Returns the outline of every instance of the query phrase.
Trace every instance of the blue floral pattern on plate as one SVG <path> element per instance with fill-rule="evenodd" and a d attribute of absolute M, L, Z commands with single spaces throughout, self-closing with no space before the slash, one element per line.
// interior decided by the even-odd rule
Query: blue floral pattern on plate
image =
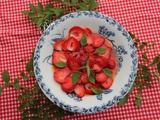
<path fill-rule="evenodd" d="M 37 81 L 40 87 L 46 96 L 55 104 L 64 109 L 72 112 L 85 113 L 92 113 L 101 111 L 107 109 L 111 107 L 120 101 L 127 93 L 131 87 L 133 83 L 136 76 L 137 69 L 138 63 L 137 53 L 131 38 L 122 25 L 117 22 L 108 16 L 97 12 L 82 11 L 84 12 L 77 12 L 66 15 L 55 21 L 45 30 L 43 35 L 40 38 L 37 44 L 34 55 L 34 70 Z M 98 32 L 104 36 L 111 41 L 116 50 L 118 58 L 119 65 L 118 66 L 119 70 L 117 74 L 117 78 L 115 79 L 113 84 L 110 89 L 99 95 L 88 97 L 80 98 L 80 99 L 76 97 L 72 94 L 64 94 L 58 86 L 53 81 L 53 74 L 51 65 L 47 63 L 51 63 L 51 55 L 53 51 L 53 45 L 57 38 L 61 38 L 65 36 L 67 31 L 67 30 L 74 25 L 79 24 L 83 27 L 89 26 L 92 29 Z M 94 101 L 94 106 L 91 102 L 86 103 L 89 99 Z M 62 32 L 64 36 L 57 37 L 58 33 L 60 35 Z M 81 20 L 87 21 L 91 19 L 93 20 L 89 22 L 82 22 Z M 59 25 L 62 28 L 59 31 Z M 124 82 L 120 82 L 122 78 Z M 62 27 L 61 25 L 62 23 L 64 27 Z M 118 37 L 119 41 L 116 41 Z M 74 20 L 77 22 L 72 22 Z M 128 62 L 126 65 L 126 60 Z M 124 74 L 126 75 L 119 75 Z"/>

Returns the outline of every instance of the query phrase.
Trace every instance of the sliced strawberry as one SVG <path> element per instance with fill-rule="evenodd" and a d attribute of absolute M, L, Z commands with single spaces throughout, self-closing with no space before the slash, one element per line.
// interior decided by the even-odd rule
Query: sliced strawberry
<path fill-rule="evenodd" d="M 95 61 L 99 63 L 103 69 L 104 68 L 107 66 L 107 61 L 103 56 L 97 55 Z"/>
<path fill-rule="evenodd" d="M 84 49 L 81 48 L 79 51 L 80 56 L 81 55 L 84 55 L 85 53 Z"/>
<path fill-rule="evenodd" d="M 55 51 L 52 56 L 52 60 L 53 64 L 55 64 L 60 61 L 65 62 L 66 64 L 67 60 L 67 59 L 64 53 L 65 52 L 59 52 Z"/>
<path fill-rule="evenodd" d="M 87 44 L 89 45 L 93 45 L 95 41 L 95 37 L 92 35 L 87 35 Z"/>
<path fill-rule="evenodd" d="M 97 72 L 101 72 L 102 70 L 101 64 L 97 62 L 94 62 L 91 68 L 92 69 L 96 71 Z"/>
<path fill-rule="evenodd" d="M 95 37 L 93 45 L 95 47 L 99 47 L 105 42 L 105 38 L 101 36 L 97 35 L 94 35 L 94 39 Z"/>
<path fill-rule="evenodd" d="M 78 26 L 76 26 L 72 27 L 69 31 L 69 37 L 73 37 L 78 41 L 80 41 L 82 37 L 85 32 L 85 30 Z"/>
<path fill-rule="evenodd" d="M 59 83 L 63 83 L 65 78 L 70 74 L 70 70 L 66 67 L 62 69 L 56 69 L 56 71 L 54 73 L 54 79 Z"/>
<path fill-rule="evenodd" d="M 95 51 L 93 50 L 95 50 L 93 46 L 89 45 L 87 45 L 84 47 L 84 51 L 88 53 L 91 53 Z"/>
<path fill-rule="evenodd" d="M 115 60 L 111 59 L 109 59 L 108 62 L 107 68 L 112 69 L 114 69 L 116 65 Z"/>
<path fill-rule="evenodd" d="M 82 55 L 78 58 L 78 62 L 80 66 L 82 66 L 86 65 L 86 63 L 88 56 L 85 54 Z"/>
<path fill-rule="evenodd" d="M 60 40 L 58 40 L 54 45 L 54 50 L 62 51 L 62 45 L 64 42 L 64 40 L 62 39 Z"/>
<path fill-rule="evenodd" d="M 68 77 L 64 79 L 64 81 L 61 85 L 62 90 L 66 92 L 71 92 L 75 89 L 75 85 L 72 85 L 72 78 L 73 77 L 69 76 Z"/>
<path fill-rule="evenodd" d="M 101 83 L 105 82 L 108 78 L 108 76 L 106 75 L 102 72 L 98 74 L 96 74 L 96 78 L 95 78 L 97 82 Z"/>
<path fill-rule="evenodd" d="M 84 86 L 86 93 L 86 94 L 90 94 L 91 95 L 95 93 L 91 90 L 91 87 L 96 88 L 100 87 L 97 85 L 99 84 L 93 84 L 89 82 L 84 85 Z"/>
<path fill-rule="evenodd" d="M 86 71 L 85 73 L 84 73 L 80 76 L 81 82 L 82 84 L 86 84 L 89 80 L 88 79 Z"/>
<path fill-rule="evenodd" d="M 83 28 L 85 31 L 87 35 L 92 34 L 92 31 L 88 28 Z"/>
<path fill-rule="evenodd" d="M 81 85 L 77 85 L 74 90 L 75 94 L 76 92 L 77 97 L 83 97 L 85 94 L 85 90 L 83 86 Z"/>
<path fill-rule="evenodd" d="M 105 53 L 100 56 L 102 56 L 107 60 L 110 58 L 112 49 L 108 47 L 107 46 L 106 51 Z"/>
<path fill-rule="evenodd" d="M 71 37 L 65 41 L 62 46 L 62 49 L 65 51 L 77 51 L 80 47 L 79 42 L 73 37 Z"/>
<path fill-rule="evenodd" d="M 104 82 L 101 84 L 104 89 L 109 89 L 111 86 L 113 82 L 113 79 L 109 77 L 108 78 L 105 82 Z"/>
<path fill-rule="evenodd" d="M 71 56 L 69 58 L 68 57 L 67 66 L 70 70 L 75 71 L 77 71 L 80 66 L 78 61 L 79 60 Z"/>

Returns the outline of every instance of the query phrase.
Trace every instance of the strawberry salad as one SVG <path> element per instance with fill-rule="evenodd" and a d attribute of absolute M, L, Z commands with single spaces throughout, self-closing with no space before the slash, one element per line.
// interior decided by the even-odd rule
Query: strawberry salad
<path fill-rule="evenodd" d="M 54 45 L 54 51 L 52 57 L 52 61 L 54 69 L 54 74 L 53 76 L 55 81 L 59 83 L 63 91 L 69 93 L 75 93 L 77 97 L 82 97 L 86 95 L 90 95 L 99 94 L 103 93 L 103 91 L 109 89 L 111 86 L 115 77 L 117 70 L 117 60 L 116 53 L 111 43 L 102 36 L 98 34 L 94 33 L 88 28 L 82 28 L 78 26 L 74 26 L 69 30 L 68 37 L 67 39 L 61 39 L 57 41 Z"/>

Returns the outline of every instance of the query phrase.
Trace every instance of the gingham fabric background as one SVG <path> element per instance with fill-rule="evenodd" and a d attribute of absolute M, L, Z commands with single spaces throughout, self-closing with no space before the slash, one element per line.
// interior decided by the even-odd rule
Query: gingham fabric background
<path fill-rule="evenodd" d="M 38 0 L 0 0 L 0 74 L 5 69 L 9 71 L 12 80 L 18 76 L 20 72 L 25 70 L 25 65 L 31 56 L 32 50 L 35 46 L 41 34 L 37 26 L 30 23 L 30 19 L 20 13 L 23 10 L 29 9 L 29 2 L 36 4 L 38 3 Z M 149 59 L 153 60 L 156 52 L 160 52 L 160 0 L 99 0 L 100 4 L 99 3 L 98 11 L 102 13 L 110 16 L 123 25 L 126 30 L 131 31 L 136 34 L 136 37 L 144 41 L 151 42 L 156 42 L 156 45 L 153 49 L 149 51 Z M 152 77 L 153 80 L 151 89 L 145 89 L 142 97 L 148 100 L 143 100 L 143 105 L 139 108 L 136 107 L 133 101 L 134 99 L 131 95 L 127 104 L 123 106 L 116 105 L 109 109 L 98 113 L 92 114 L 75 114 L 72 116 L 67 116 L 61 120 L 160 120 L 160 86 L 159 86 L 156 78 Z M 3 93 L 0 97 L 0 120 L 21 120 L 21 111 L 18 111 L 17 108 L 20 104 L 17 99 L 18 92 L 11 88 L 8 88 L 3 91 Z M 24 82 L 20 84 L 28 86 L 33 84 L 35 79 L 34 79 L 29 82 Z M 49 2 L 49 0 L 39 1 L 44 4 Z M 0 78 L 0 85 L 3 84 L 1 76 Z M 139 50 L 138 52 L 139 56 L 141 53 Z M 136 90 L 132 95 L 136 94 Z"/>

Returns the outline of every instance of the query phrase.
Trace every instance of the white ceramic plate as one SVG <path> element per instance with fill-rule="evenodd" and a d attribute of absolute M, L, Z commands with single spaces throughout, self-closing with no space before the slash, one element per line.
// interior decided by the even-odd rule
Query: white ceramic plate
<path fill-rule="evenodd" d="M 127 31 L 117 22 L 108 16 L 100 13 L 84 11 L 85 12 L 77 12 L 66 15 L 57 20 L 50 24 L 48 28 L 44 32 L 44 33 L 40 38 L 38 42 L 35 50 L 34 59 L 34 70 L 38 84 L 46 96 L 55 104 L 62 108 L 72 112 L 85 113 L 92 113 L 101 111 L 109 108 L 119 102 L 127 93 L 131 87 L 133 83 L 136 76 L 138 60 L 136 50 L 133 42 Z M 73 94 L 68 94 L 62 91 L 60 85 L 56 82 L 55 82 L 53 77 L 52 62 L 53 45 L 58 39 L 63 38 L 68 34 L 69 29 L 74 26 L 79 26 L 83 28 L 87 27 L 96 32 L 102 35 L 111 41 L 117 53 L 118 57 L 118 72 L 114 81 L 110 89 L 106 90 L 103 94 L 97 95 L 86 96 L 82 98 L 78 98 Z"/>

